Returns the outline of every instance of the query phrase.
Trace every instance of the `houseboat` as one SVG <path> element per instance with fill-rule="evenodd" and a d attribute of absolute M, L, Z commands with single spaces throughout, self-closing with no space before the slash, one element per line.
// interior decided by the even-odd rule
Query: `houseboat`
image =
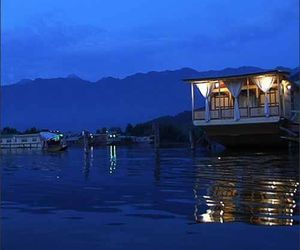
<path fill-rule="evenodd" d="M 42 149 L 42 141 L 39 133 L 35 133 L 37 134 L 25 134 L 5 135 L 1 135 L 0 138 L 0 148 L 2 149 L 6 149 L 25 148 Z"/>
<path fill-rule="evenodd" d="M 288 72 L 277 70 L 266 71 L 237 75 L 188 79 L 183 80 L 191 85 L 192 107 L 192 118 L 194 126 L 200 126 L 204 131 L 209 140 L 223 145 L 227 147 L 252 146 L 280 146 L 285 145 L 289 141 L 299 142 L 299 127 L 300 123 L 299 114 L 299 82 L 292 81 Z M 198 107 L 195 105 L 197 92 L 201 94 L 205 101 L 205 107 Z"/>
<path fill-rule="evenodd" d="M 0 149 L 14 149 L 18 148 L 31 149 L 38 149 L 48 151 L 59 151 L 63 150 L 67 148 L 63 135 L 59 133 L 45 132 L 39 132 L 41 133 L 29 134 L 21 134 L 1 135 L 0 138 Z"/>

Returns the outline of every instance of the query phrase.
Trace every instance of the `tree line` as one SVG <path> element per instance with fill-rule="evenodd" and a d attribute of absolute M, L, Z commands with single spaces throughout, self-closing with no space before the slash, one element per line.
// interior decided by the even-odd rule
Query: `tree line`
<path fill-rule="evenodd" d="M 48 131 L 46 130 L 40 130 L 34 127 L 27 129 L 23 131 L 20 131 L 15 128 L 11 127 L 5 127 L 1 130 L 1 134 L 3 135 L 20 134 L 31 134 L 38 133 L 42 131 Z"/>
<path fill-rule="evenodd" d="M 104 134 L 105 133 L 109 131 L 109 132 L 130 136 L 149 136 L 153 135 L 153 123 L 143 123 L 135 125 L 135 126 L 130 123 L 126 126 L 125 130 L 123 130 L 119 127 L 106 128 L 106 127 L 99 129 L 96 130 L 96 133 Z M 163 124 L 159 123 L 160 136 L 161 140 L 166 141 L 174 141 L 183 142 L 187 140 L 188 136 L 181 128 L 171 124 Z"/>
<path fill-rule="evenodd" d="M 163 143 L 184 143 L 189 141 L 189 129 L 184 128 L 181 126 L 177 126 L 173 124 L 158 123 L 159 125 L 160 141 Z M 153 136 L 153 123 L 147 122 L 149 123 L 143 123 L 135 125 L 135 126 L 129 123 L 123 131 L 120 127 L 114 127 L 108 128 L 104 127 L 95 131 L 99 134 L 104 134 L 108 132 L 111 132 L 123 135 L 132 136 Z M 4 127 L 1 131 L 1 135 L 20 134 L 31 134 L 38 133 L 42 131 L 49 131 L 46 129 L 39 129 L 35 127 L 30 128 L 23 131 L 20 131 L 15 128 L 9 127 Z M 202 132 L 195 130 L 198 135 Z"/>

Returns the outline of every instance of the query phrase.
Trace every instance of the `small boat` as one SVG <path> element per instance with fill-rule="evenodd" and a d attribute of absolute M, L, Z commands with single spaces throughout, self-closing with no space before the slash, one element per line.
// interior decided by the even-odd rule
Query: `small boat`
<path fill-rule="evenodd" d="M 43 144 L 43 150 L 45 150 L 49 152 L 52 152 L 63 151 L 67 149 L 67 145 L 65 140 L 63 134 L 59 133 L 47 132 L 41 132 L 40 134 Z"/>

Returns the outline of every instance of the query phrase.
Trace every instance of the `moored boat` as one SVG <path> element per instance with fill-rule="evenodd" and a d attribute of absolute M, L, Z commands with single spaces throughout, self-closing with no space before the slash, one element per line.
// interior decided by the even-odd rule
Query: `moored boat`
<path fill-rule="evenodd" d="M 37 149 L 41 149 L 42 147 L 42 143 L 41 138 L 39 133 L 32 133 L 30 134 L 7 134 L 3 135 L 3 133 L 0 137 L 0 148 L 3 149 L 15 149 L 20 148 Z"/>
<path fill-rule="evenodd" d="M 34 149 L 43 150 L 51 152 L 58 151 L 62 151 L 66 149 L 67 145 L 63 134 L 59 133 L 49 132 L 39 132 L 41 133 L 23 134 L 8 134 L 0 136 L 0 149 Z"/>
<path fill-rule="evenodd" d="M 42 142 L 43 142 L 43 149 L 50 152 L 63 151 L 67 149 L 67 145 L 64 138 L 63 134 L 59 133 L 47 132 L 41 132 L 40 134 Z"/>

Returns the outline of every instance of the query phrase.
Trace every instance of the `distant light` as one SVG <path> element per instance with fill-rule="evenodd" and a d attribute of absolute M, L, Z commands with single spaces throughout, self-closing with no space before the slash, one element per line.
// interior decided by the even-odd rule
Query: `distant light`
<path fill-rule="evenodd" d="M 221 160 L 221 157 L 218 157 L 218 160 Z"/>
<path fill-rule="evenodd" d="M 291 89 L 291 84 L 289 84 L 285 87 L 289 90 Z"/>
<path fill-rule="evenodd" d="M 113 136 L 114 137 L 116 137 L 115 133 Z"/>
<path fill-rule="evenodd" d="M 215 83 L 215 88 L 219 88 L 220 86 L 219 82 Z"/>

